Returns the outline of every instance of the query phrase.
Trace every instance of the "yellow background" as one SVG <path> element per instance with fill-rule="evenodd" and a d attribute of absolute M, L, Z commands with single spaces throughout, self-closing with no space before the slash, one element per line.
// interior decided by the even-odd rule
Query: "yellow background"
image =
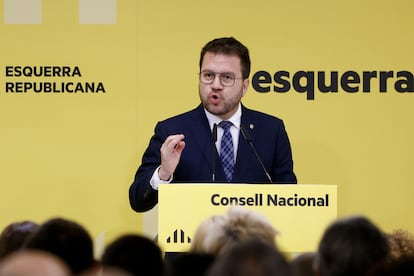
<path fill-rule="evenodd" d="M 121 233 L 129 231 L 142 232 L 142 214 L 136 214 L 129 208 L 128 189 L 157 121 L 192 108 L 198 104 L 197 79 L 199 52 L 207 41 L 220 36 L 234 36 L 249 47 L 252 60 L 252 73 L 262 69 L 272 73 L 278 71 L 325 71 L 406 70 L 413 72 L 414 63 L 412 58 L 414 18 L 414 2 L 408 0 L 386 1 L 330 1 L 326 0 L 304 1 L 216 1 L 202 2 L 189 0 L 159 1 L 117 0 L 117 23 L 112 25 L 82 25 L 78 23 L 78 2 L 74 0 L 42 0 L 42 25 L 13 25 L 0 23 L 0 71 L 0 186 L 0 227 L 17 220 L 30 219 L 40 222 L 53 216 L 61 216 L 77 220 L 88 228 L 94 238 L 104 234 L 108 240 Z M 412 93 L 399 94 L 390 87 L 388 93 L 360 93 L 315 94 L 315 101 L 306 101 L 306 95 L 292 91 L 284 94 L 273 93 L 259 94 L 250 89 L 243 101 L 246 106 L 278 116 L 284 120 L 292 144 L 295 169 L 300 184 L 333 184 L 338 186 L 338 215 L 365 214 L 387 231 L 397 228 L 404 228 L 414 232 L 414 222 L 409 218 L 414 206 L 412 198 L 414 178 L 412 170 L 414 146 Z M 4 89 L 5 65 L 79 65 L 84 81 L 103 81 L 107 94 L 5 94 Z M 3 16 L 3 1 L 0 1 L 0 16 Z"/>

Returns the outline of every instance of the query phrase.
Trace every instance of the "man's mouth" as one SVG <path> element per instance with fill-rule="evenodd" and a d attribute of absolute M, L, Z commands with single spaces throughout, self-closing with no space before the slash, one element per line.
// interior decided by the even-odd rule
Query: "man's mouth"
<path fill-rule="evenodd" d="M 219 104 L 221 100 L 221 99 L 218 94 L 214 93 L 212 93 L 209 98 L 210 98 L 211 103 L 215 104 Z"/>

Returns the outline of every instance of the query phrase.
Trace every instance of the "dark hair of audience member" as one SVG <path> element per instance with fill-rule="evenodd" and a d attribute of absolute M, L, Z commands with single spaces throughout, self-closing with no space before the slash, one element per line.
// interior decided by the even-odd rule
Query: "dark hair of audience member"
<path fill-rule="evenodd" d="M 319 244 L 318 253 L 316 259 L 316 267 L 319 274 L 323 276 L 362 276 L 377 268 L 382 266 L 386 262 L 389 253 L 389 249 L 385 235 L 380 229 L 369 220 L 362 216 L 355 216 L 337 220 L 326 229 Z"/>
<path fill-rule="evenodd" d="M 302 253 L 292 258 L 289 263 L 291 269 L 292 275 L 293 276 L 311 276 L 316 275 L 314 269 L 313 265 L 316 253 L 314 252 L 305 252 L 307 253 Z"/>
<path fill-rule="evenodd" d="M 101 259 L 101 262 L 104 272 L 106 268 L 116 268 L 121 269 L 133 275 L 144 275 L 159 276 L 164 274 L 164 262 L 161 249 L 159 247 L 154 241 L 146 237 L 134 234 L 124 234 L 116 239 L 106 246 Z"/>
<path fill-rule="evenodd" d="M 367 276 L 409 276 L 414 275 L 414 237 L 411 233 L 406 230 L 402 229 L 397 229 L 391 232 L 385 234 L 390 248 L 390 252 L 388 261 L 386 265 L 381 269 L 375 271 Z"/>
<path fill-rule="evenodd" d="M 3 230 L 0 235 L 0 259 L 22 248 L 27 237 L 32 233 L 38 228 L 38 224 L 31 221 L 26 220 L 12 223 L 6 226 Z"/>
<path fill-rule="evenodd" d="M 410 276 L 414 275 L 414 256 L 404 256 L 390 264 L 389 271 L 389 275 L 392 276 Z"/>
<path fill-rule="evenodd" d="M 181 254 L 168 265 L 167 268 L 166 276 L 201 276 L 206 275 L 206 273 L 214 261 L 216 257 L 212 254 L 207 254 L 191 252 L 186 252 Z"/>
<path fill-rule="evenodd" d="M 41 224 L 37 230 L 29 237 L 26 244 L 26 248 L 41 250 L 51 253 L 61 258 L 69 267 L 74 274 L 78 274 L 85 271 L 93 268 L 96 263 L 93 254 L 93 241 L 89 233 L 83 226 L 76 222 L 71 220 L 60 218 L 52 218 Z"/>
<path fill-rule="evenodd" d="M 226 275 L 239 276 L 290 276 L 291 274 L 289 265 L 286 259 L 277 249 L 277 248 L 265 241 L 257 239 L 249 239 L 227 248 L 221 255 L 216 257 L 216 259 L 207 274 L 209 276 L 222 276 Z"/>

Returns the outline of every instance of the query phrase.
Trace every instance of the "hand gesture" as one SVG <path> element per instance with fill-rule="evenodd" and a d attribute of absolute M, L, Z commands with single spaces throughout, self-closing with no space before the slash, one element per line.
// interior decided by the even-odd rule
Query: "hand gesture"
<path fill-rule="evenodd" d="M 175 170 L 177 166 L 181 156 L 181 152 L 182 152 L 185 146 L 185 142 L 183 141 L 185 137 L 183 134 L 179 134 L 173 135 L 168 136 L 162 145 L 160 150 L 161 154 L 161 165 L 158 172 L 159 178 L 162 180 L 167 180 L 171 177 Z"/>

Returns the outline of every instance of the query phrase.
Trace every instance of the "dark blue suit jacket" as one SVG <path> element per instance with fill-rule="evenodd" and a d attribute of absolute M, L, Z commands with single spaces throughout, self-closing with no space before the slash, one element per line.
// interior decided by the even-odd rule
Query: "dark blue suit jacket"
<path fill-rule="evenodd" d="M 129 190 L 131 208 L 138 212 L 144 212 L 154 207 L 158 201 L 158 192 L 151 187 L 149 183 L 154 171 L 160 164 L 160 146 L 169 135 L 181 133 L 185 135 L 185 147 L 182 153 L 181 158 L 173 177 L 173 182 L 183 183 L 187 182 L 192 183 L 200 182 L 205 183 L 212 182 L 212 176 L 213 152 L 216 158 L 215 165 L 215 182 L 225 183 L 226 179 L 216 148 L 213 146 L 211 130 L 202 105 L 200 105 L 195 109 L 160 122 L 156 125 L 154 134 L 143 156 L 141 165 L 137 170 L 134 181 Z M 245 108 L 242 104 L 242 112 L 241 123 L 248 132 L 257 151 L 274 183 L 296 183 L 297 179 L 293 171 L 293 163 L 290 143 L 282 120 L 266 114 Z M 237 183 L 270 183 L 251 146 L 240 133 L 237 155 L 232 182 Z"/>

